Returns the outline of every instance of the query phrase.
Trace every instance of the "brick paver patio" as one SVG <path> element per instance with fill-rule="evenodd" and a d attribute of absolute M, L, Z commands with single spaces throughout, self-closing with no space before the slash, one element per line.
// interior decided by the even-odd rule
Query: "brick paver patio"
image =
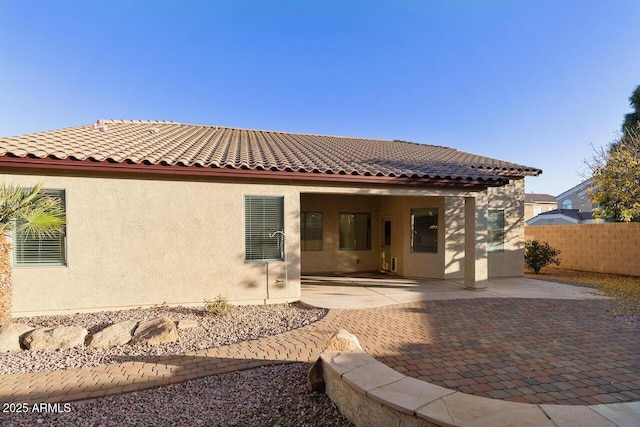
<path fill-rule="evenodd" d="M 144 359 L 118 364 L 62 371 L 0 376 L 0 402 L 55 402 L 86 399 L 151 388 L 224 372 L 290 361 L 315 361 L 331 335 L 339 329 L 344 328 L 357 335 L 366 351 L 391 367 L 407 375 L 463 392 L 500 399 L 534 403 L 585 404 L 624 402 L 640 400 L 640 327 L 606 318 L 604 311 L 613 303 L 605 300 L 485 299 L 416 302 L 387 307 L 356 310 L 332 310 L 322 321 L 281 335 L 176 356 Z"/>
<path fill-rule="evenodd" d="M 370 310 L 350 310 L 342 313 L 342 326 L 358 336 L 365 350 L 387 365 L 406 375 L 465 393 L 519 402 L 583 405 L 640 401 L 640 327 L 608 318 L 604 311 L 614 303 L 604 300 L 577 301 L 572 300 L 522 299 L 469 299 L 461 300 L 421 302 Z"/>

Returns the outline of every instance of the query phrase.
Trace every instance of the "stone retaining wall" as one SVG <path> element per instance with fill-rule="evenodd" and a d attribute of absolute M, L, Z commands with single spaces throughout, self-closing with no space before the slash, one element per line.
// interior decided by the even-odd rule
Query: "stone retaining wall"
<path fill-rule="evenodd" d="M 321 354 L 322 369 L 326 393 L 346 417 L 357 426 L 376 427 L 460 426 L 493 427 L 548 427 L 621 426 L 640 425 L 640 402 L 618 404 L 585 406 L 551 405 L 539 405 L 511 402 L 466 394 L 444 388 L 406 376 L 390 368 L 363 352 L 326 352 Z"/>

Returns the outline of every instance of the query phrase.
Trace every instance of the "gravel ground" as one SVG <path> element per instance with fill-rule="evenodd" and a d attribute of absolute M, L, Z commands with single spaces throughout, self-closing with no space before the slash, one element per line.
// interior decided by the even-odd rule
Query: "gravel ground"
<path fill-rule="evenodd" d="M 87 313 L 59 316 L 45 316 L 13 319 L 15 322 L 27 324 L 35 327 L 82 326 L 88 329 L 91 335 L 111 324 L 125 320 L 146 320 L 161 316 L 165 316 L 175 321 L 186 319 L 196 319 L 199 327 L 180 330 L 180 338 L 177 342 L 150 346 L 133 346 L 129 345 L 100 349 L 81 347 L 69 349 L 26 351 L 13 351 L 0 354 L 0 374 L 24 373 L 84 367 L 135 360 L 151 356 L 173 355 L 206 348 L 212 348 L 280 333 L 307 325 L 322 318 L 328 311 L 321 309 L 310 309 L 298 304 L 281 304 L 277 305 L 245 306 L 234 306 L 230 314 L 223 316 L 212 316 L 200 309 L 181 307 L 162 307 L 93 313 Z"/>
<path fill-rule="evenodd" d="M 26 413 L 0 414 L 0 426 L 30 426 L 34 425 L 57 426 L 248 426 L 352 426 L 350 422 L 340 414 L 336 407 L 325 394 L 309 392 L 305 386 L 307 373 L 311 365 L 297 363 L 265 367 L 204 378 L 151 390 L 80 402 L 71 402 L 68 407 L 60 406 L 64 413 L 37 413 L 30 411 Z"/>

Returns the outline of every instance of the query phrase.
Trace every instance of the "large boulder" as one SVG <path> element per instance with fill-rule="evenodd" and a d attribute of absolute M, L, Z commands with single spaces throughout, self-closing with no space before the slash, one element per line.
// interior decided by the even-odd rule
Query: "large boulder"
<path fill-rule="evenodd" d="M 83 346 L 85 338 L 88 333 L 87 329 L 81 327 L 69 326 L 53 328 L 46 329 L 42 328 L 36 329 L 26 334 L 23 339 L 23 343 L 27 349 L 31 350 L 65 348 L 69 348 Z"/>
<path fill-rule="evenodd" d="M 342 329 L 335 333 L 328 342 L 324 350 L 326 352 L 332 352 L 336 351 L 347 352 L 359 352 L 363 351 L 358 339 L 356 336 L 348 332 L 347 330 Z"/>
<path fill-rule="evenodd" d="M 36 329 L 27 325 L 16 323 L 8 323 L 0 326 L 0 352 L 3 352 L 15 350 L 21 350 L 21 338 L 27 333 Z"/>
<path fill-rule="evenodd" d="M 130 342 L 134 334 L 138 321 L 126 320 L 111 325 L 96 333 L 92 336 L 88 346 L 93 348 L 108 347 L 124 345 Z"/>
<path fill-rule="evenodd" d="M 131 344 L 138 345 L 152 345 L 177 341 L 179 337 L 175 323 L 170 319 L 166 317 L 159 317 L 144 322 L 140 322 L 131 341 Z"/>

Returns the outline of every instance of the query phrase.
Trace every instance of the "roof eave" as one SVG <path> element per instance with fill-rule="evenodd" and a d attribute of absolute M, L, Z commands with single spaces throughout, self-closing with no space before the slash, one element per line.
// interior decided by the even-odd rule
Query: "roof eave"
<path fill-rule="evenodd" d="M 487 178 L 415 177 L 377 176 L 291 171 L 282 171 L 236 168 L 224 168 L 193 166 L 120 162 L 99 161 L 93 160 L 58 159 L 49 157 L 41 158 L 28 156 L 24 157 L 0 156 L 0 167 L 37 169 L 44 170 L 109 172 L 183 176 L 215 177 L 299 181 L 308 181 L 382 185 L 405 185 L 429 187 L 456 187 L 468 189 L 480 189 L 488 187 L 499 187 L 508 184 L 509 178 L 499 176 Z"/>

